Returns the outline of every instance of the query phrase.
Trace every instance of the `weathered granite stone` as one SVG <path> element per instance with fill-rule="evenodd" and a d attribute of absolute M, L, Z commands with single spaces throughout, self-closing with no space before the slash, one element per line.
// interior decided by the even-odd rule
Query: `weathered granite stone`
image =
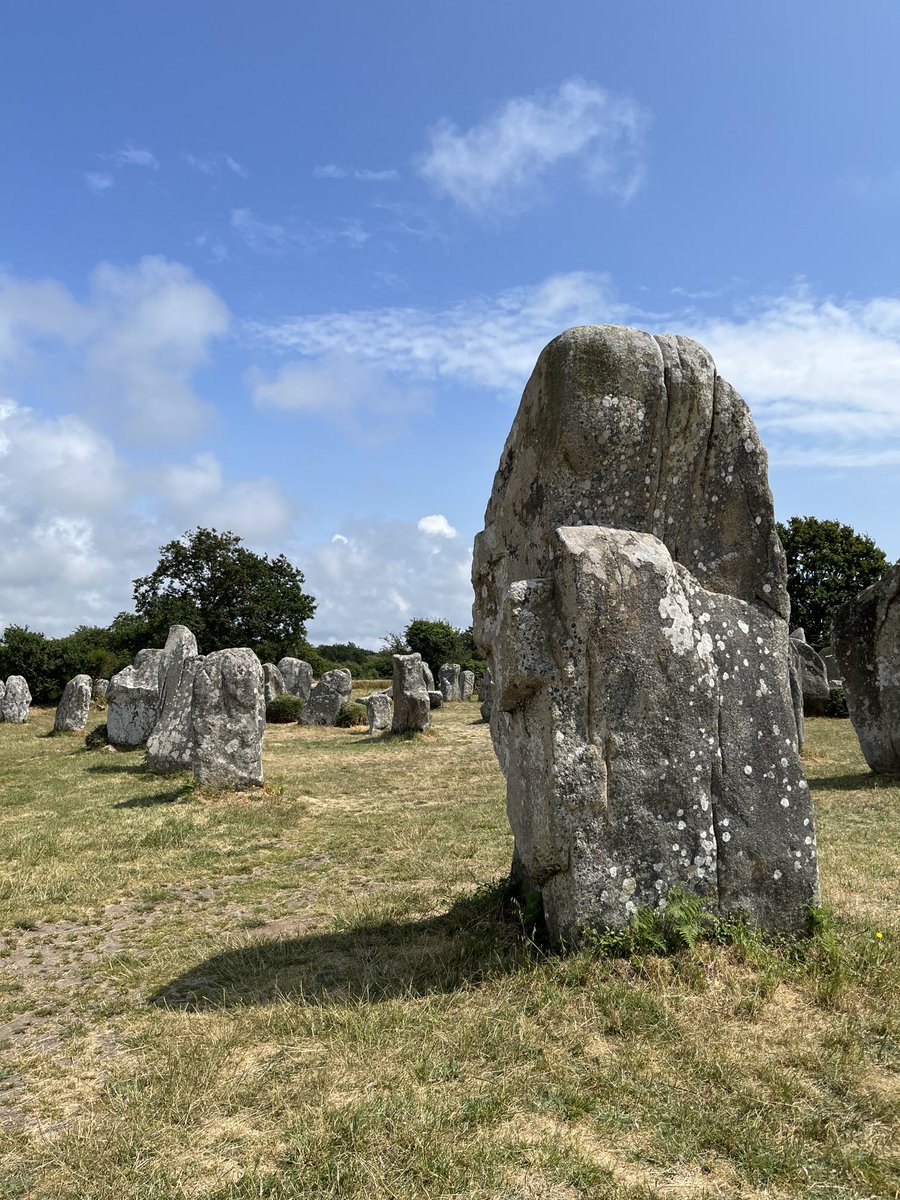
<path fill-rule="evenodd" d="M 107 695 L 107 723 L 109 743 L 118 746 L 140 746 L 145 744 L 157 721 L 160 697 L 160 679 L 165 653 L 162 649 L 145 649 L 138 653 L 132 666 L 124 668 L 110 679 Z"/>
<path fill-rule="evenodd" d="M 439 678 L 438 685 L 445 702 L 453 702 L 461 700 L 460 675 L 460 664 L 448 663 L 442 665 L 439 670 Z"/>
<path fill-rule="evenodd" d="M 493 688 L 491 671 L 488 667 L 483 674 L 479 689 L 478 698 L 480 702 L 480 710 L 483 721 L 489 721 L 491 713 L 493 694 Z"/>
<path fill-rule="evenodd" d="M 470 670 L 462 670 L 459 677 L 460 695 L 460 700 L 465 701 L 470 700 L 474 692 L 475 674 Z"/>
<path fill-rule="evenodd" d="M 798 749 L 802 750 L 805 742 L 805 723 L 802 680 L 802 664 L 797 647 L 792 639 L 789 642 L 789 679 L 792 703 L 797 733 L 797 739 Z"/>
<path fill-rule="evenodd" d="M 393 733 L 420 732 L 427 728 L 429 723 L 430 703 L 423 675 L 421 656 L 417 653 L 405 655 L 393 655 L 393 693 L 394 703 L 391 729 Z"/>
<path fill-rule="evenodd" d="M 547 576 L 513 583 L 505 599 L 495 657 L 495 703 L 505 726 L 509 813 L 522 866 L 542 892 L 548 928 L 556 940 L 575 940 L 586 926 L 623 927 L 640 907 L 661 905 L 676 885 L 686 886 L 727 916 L 744 914 L 765 929 L 799 932 L 806 928 L 809 904 L 817 898 L 817 867 L 811 802 L 799 759 L 787 668 L 788 636 L 786 622 L 764 608 L 706 590 L 650 535 L 590 526 L 555 530 Z"/>
<path fill-rule="evenodd" d="M 498 757 L 508 777 L 508 806 L 521 874 L 540 886 L 548 925 L 558 939 L 576 938 L 585 925 L 623 926 L 641 905 L 659 906 L 677 883 L 706 897 L 720 913 L 744 912 L 766 929 L 803 930 L 818 889 L 811 804 L 799 757 L 791 694 L 786 571 L 767 481 L 766 456 L 745 404 L 717 371 L 707 351 L 687 339 L 606 326 L 570 329 L 546 347 L 527 386 L 501 459 L 473 562 L 475 640 L 487 656 L 495 685 L 490 724 Z"/>
<path fill-rule="evenodd" d="M 440 708 L 444 701 L 442 691 L 434 689 L 436 690 L 429 690 L 428 694 L 430 706 L 431 709 Z"/>
<path fill-rule="evenodd" d="M 830 686 L 838 686 L 842 684 L 841 670 L 834 652 L 833 646 L 829 645 L 821 650 L 820 655 L 825 665 L 827 675 Z"/>
<path fill-rule="evenodd" d="M 97 679 L 92 682 L 92 701 L 99 706 L 105 706 L 107 701 L 107 697 L 109 686 L 109 680 L 105 679 Z"/>
<path fill-rule="evenodd" d="M 7 678 L 0 708 L 0 721 L 11 723 L 22 724 L 27 721 L 32 697 L 26 681 L 21 675 L 12 675 Z"/>
<path fill-rule="evenodd" d="M 352 688 L 352 677 L 347 669 L 335 669 L 325 673 L 310 693 L 300 717 L 300 723 L 304 725 L 334 725 L 342 705 L 350 700 Z"/>
<path fill-rule="evenodd" d="M 147 739 L 147 768 L 160 773 L 191 769 L 193 738 L 191 720 L 193 684 L 198 659 L 198 648 L 195 636 L 185 625 L 175 625 L 170 627 L 159 665 L 160 690 L 157 705 L 157 719 Z"/>
<path fill-rule="evenodd" d="M 366 701 L 367 714 L 369 725 L 368 731 L 370 735 L 383 732 L 391 727 L 393 706 L 390 697 L 382 693 L 376 693 L 369 696 Z"/>
<path fill-rule="evenodd" d="M 272 663 L 263 663 L 265 702 L 267 706 L 277 697 L 286 694 L 286 684 L 277 666 Z"/>
<path fill-rule="evenodd" d="M 800 678 L 803 702 L 804 717 L 826 716 L 829 708 L 830 692 L 826 666 L 819 654 L 803 639 L 797 639 L 796 632 L 791 635 L 792 648 L 796 652 L 800 667 Z"/>
<path fill-rule="evenodd" d="M 2 721 L 2 709 L 3 701 L 5 693 L 5 683 L 0 677 L 0 721 Z"/>
<path fill-rule="evenodd" d="M 805 630 L 803 627 L 798 627 L 791 631 L 791 639 L 799 642 L 806 643 Z"/>
<path fill-rule="evenodd" d="M 422 668 L 423 680 L 427 691 L 430 692 L 436 690 L 433 674 L 428 663 L 423 660 L 422 663 Z"/>
<path fill-rule="evenodd" d="M 282 677 L 287 693 L 301 698 L 305 701 L 309 697 L 312 686 L 313 672 L 311 665 L 303 660 L 291 657 L 284 657 L 278 662 L 277 667 Z"/>
<path fill-rule="evenodd" d="M 191 718 L 193 734 L 192 762 L 194 775 L 199 783 L 224 789 L 239 790 L 263 783 L 262 750 L 265 728 L 264 684 L 262 666 L 253 651 L 246 647 L 218 651 L 197 660 L 193 688 Z"/>
<path fill-rule="evenodd" d="M 842 678 L 849 714 L 868 765 L 875 772 L 900 772 L 900 560 L 884 577 L 838 610 L 833 622 L 833 646 Z"/>
<path fill-rule="evenodd" d="M 83 731 L 86 726 L 90 709 L 92 685 L 90 676 L 86 674 L 79 674 L 67 683 L 57 707 L 54 723 L 54 732 L 70 732 Z"/>

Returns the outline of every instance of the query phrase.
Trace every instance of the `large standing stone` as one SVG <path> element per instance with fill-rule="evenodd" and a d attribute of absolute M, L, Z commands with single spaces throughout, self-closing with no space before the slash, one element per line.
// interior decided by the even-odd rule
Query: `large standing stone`
<path fill-rule="evenodd" d="M 900 772 L 900 560 L 884 577 L 838 610 L 833 623 L 833 646 L 842 678 L 849 714 L 867 762 L 872 770 L 878 772 Z"/>
<path fill-rule="evenodd" d="M 442 664 L 439 670 L 439 687 L 445 702 L 454 702 L 461 700 L 460 679 L 460 665 L 453 663 Z"/>
<path fill-rule="evenodd" d="M 495 684 L 491 734 L 508 780 L 508 808 L 522 870 L 541 889 L 548 927 L 560 939 L 577 938 L 585 925 L 624 926 L 640 906 L 660 906 L 677 883 L 707 898 L 721 914 L 746 913 L 766 929 L 803 930 L 818 889 L 811 802 L 799 758 L 790 686 L 785 562 L 776 530 L 764 452 L 744 401 L 718 374 L 706 350 L 687 339 L 606 326 L 572 329 L 553 341 L 540 356 L 504 449 L 473 561 L 475 637 L 487 656 Z"/>
<path fill-rule="evenodd" d="M 300 723 L 306 725 L 335 725 L 338 714 L 342 705 L 350 700 L 352 689 L 352 678 L 348 669 L 335 669 L 325 673 L 310 693 L 300 716 Z"/>
<path fill-rule="evenodd" d="M 92 688 L 91 676 L 85 674 L 79 674 L 67 683 L 57 707 L 54 723 L 54 730 L 58 732 L 70 732 L 83 731 L 86 726 L 90 708 Z"/>
<path fill-rule="evenodd" d="M 0 708 L 0 720 L 9 723 L 23 724 L 27 721 L 32 697 L 26 681 L 21 675 L 12 675 L 7 678 Z"/>
<path fill-rule="evenodd" d="M 470 700 L 474 692 L 475 674 L 470 670 L 462 670 L 459 676 L 460 698 L 463 702 Z"/>
<path fill-rule="evenodd" d="M 281 674 L 287 693 L 301 698 L 305 701 L 309 697 L 312 685 L 313 673 L 312 667 L 308 662 L 292 657 L 283 657 L 276 666 Z"/>
<path fill-rule="evenodd" d="M 490 721 L 493 697 L 493 686 L 490 668 L 486 668 L 483 674 L 478 694 L 481 716 L 484 721 Z"/>
<path fill-rule="evenodd" d="M 192 699 L 193 771 L 198 783 L 236 791 L 263 783 L 262 750 L 265 727 L 264 683 L 262 667 L 255 653 L 246 647 L 218 651 L 197 660 Z"/>
<path fill-rule="evenodd" d="M 405 655 L 393 655 L 393 716 L 391 728 L 393 733 L 420 732 L 427 728 L 429 723 L 430 703 L 428 692 L 424 681 L 421 656 L 417 653 Z"/>
<path fill-rule="evenodd" d="M 799 663 L 804 717 L 826 716 L 828 712 L 830 699 L 830 690 L 826 666 L 820 655 L 803 639 L 797 638 L 796 631 L 791 636 L 791 644 Z"/>
<path fill-rule="evenodd" d="M 368 722 L 368 731 L 370 735 L 383 732 L 391 727 L 393 707 L 391 698 L 383 693 L 375 693 L 367 697 L 366 703 Z"/>
<path fill-rule="evenodd" d="M 107 694 L 107 726 L 109 743 L 116 746 L 136 747 L 145 744 L 155 725 L 159 714 L 161 668 L 164 661 L 164 651 L 160 649 L 145 649 L 138 652 L 133 664 L 112 676 Z"/>
<path fill-rule="evenodd" d="M 271 663 L 263 663 L 265 702 L 267 706 L 276 698 L 286 693 L 286 687 L 285 682 L 277 666 Z"/>

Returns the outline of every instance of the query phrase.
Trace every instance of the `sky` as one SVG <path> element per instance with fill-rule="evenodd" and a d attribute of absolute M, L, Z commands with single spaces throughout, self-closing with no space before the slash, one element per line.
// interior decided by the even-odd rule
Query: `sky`
<path fill-rule="evenodd" d="M 768 450 L 776 515 L 836 518 L 873 537 L 893 561 L 900 557 L 900 75 L 900 8 L 880 0 L 791 0 L 654 2 L 463 0 L 440 6 L 408 1 L 182 0 L 10 0 L 0 15 L 0 626 L 17 623 L 57 636 L 132 608 L 132 579 L 153 570 L 162 544 L 199 525 L 234 530 L 257 552 L 289 555 L 319 603 L 309 639 L 373 646 L 418 616 L 471 623 L 470 554 L 519 397 L 542 346 L 569 325 L 610 322 L 696 337 L 748 402 Z"/>

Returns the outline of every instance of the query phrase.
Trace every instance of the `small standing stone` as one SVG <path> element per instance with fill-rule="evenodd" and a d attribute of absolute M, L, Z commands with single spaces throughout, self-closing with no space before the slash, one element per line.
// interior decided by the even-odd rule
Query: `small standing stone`
<path fill-rule="evenodd" d="M 90 676 L 86 674 L 79 674 L 67 683 L 57 708 L 54 723 L 54 732 L 74 732 L 83 731 L 86 726 L 90 708 L 92 686 Z"/>
<path fill-rule="evenodd" d="M 435 684 L 433 674 L 428 663 L 423 658 L 422 665 L 422 669 L 423 679 L 426 689 L 429 693 L 435 690 Z"/>
<path fill-rule="evenodd" d="M 428 727 L 429 721 L 430 704 L 427 690 L 424 682 L 421 656 L 417 653 L 406 655 L 393 655 L 394 680 L 393 685 L 394 707 L 391 729 L 393 733 L 420 732 Z"/>
<path fill-rule="evenodd" d="M 230 790 L 238 790 L 263 784 L 262 751 L 265 726 L 264 684 L 262 667 L 253 651 L 246 647 L 218 651 L 197 660 L 192 697 L 193 773 L 199 783 Z"/>
<path fill-rule="evenodd" d="M 107 717 L 108 737 L 111 745 L 136 747 L 145 744 L 157 721 L 160 696 L 160 677 L 165 652 L 160 649 L 145 649 L 138 653 L 132 666 L 126 667 L 111 678 L 107 695 L 108 710 Z"/>
<path fill-rule="evenodd" d="M 300 717 L 300 723 L 304 725 L 322 725 L 331 726 L 335 725 L 338 714 L 342 705 L 350 700 L 352 689 L 352 679 L 349 670 L 340 668 L 326 672 L 310 693 Z"/>
<path fill-rule="evenodd" d="M 798 638 L 796 630 L 791 636 L 791 649 L 796 653 L 800 668 L 800 680 L 802 692 L 804 717 L 827 716 L 830 699 L 830 691 L 826 665 L 820 655 L 806 642 L 805 638 Z"/>
<path fill-rule="evenodd" d="M 460 664 L 448 663 L 441 666 L 439 673 L 439 687 L 445 702 L 452 702 L 461 700 L 460 679 Z"/>
<path fill-rule="evenodd" d="M 429 690 L 428 695 L 431 709 L 441 708 L 443 702 L 443 695 L 441 691 L 437 690 Z"/>
<path fill-rule="evenodd" d="M 93 681 L 92 686 L 92 701 L 99 706 L 105 706 L 107 702 L 107 697 L 109 686 L 109 680 L 100 678 Z"/>
<path fill-rule="evenodd" d="M 26 681 L 23 676 L 13 675 L 7 678 L 0 712 L 0 720 L 9 723 L 24 724 L 27 720 L 32 697 Z"/>
<path fill-rule="evenodd" d="M 281 674 L 287 693 L 302 698 L 305 702 L 309 697 L 312 687 L 313 671 L 312 666 L 303 660 L 292 657 L 284 657 L 277 663 L 277 668 Z"/>
<path fill-rule="evenodd" d="M 272 663 L 263 663 L 265 702 L 267 706 L 277 697 L 285 694 L 287 689 L 282 675 L 278 667 Z"/>
<path fill-rule="evenodd" d="M 490 668 L 486 668 L 482 677 L 478 695 L 482 719 L 486 722 L 490 720 L 493 695 L 493 683 Z"/>
<path fill-rule="evenodd" d="M 470 700 L 474 692 L 475 674 L 470 670 L 464 670 L 460 672 L 459 680 L 460 688 L 460 700 L 465 701 Z"/>
<path fill-rule="evenodd" d="M 367 698 L 366 704 L 370 735 L 383 732 L 391 727 L 393 707 L 390 697 L 383 693 L 375 693 Z"/>

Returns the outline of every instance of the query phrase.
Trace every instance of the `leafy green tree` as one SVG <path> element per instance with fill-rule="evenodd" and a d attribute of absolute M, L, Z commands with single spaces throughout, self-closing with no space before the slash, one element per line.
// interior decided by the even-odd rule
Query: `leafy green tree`
<path fill-rule="evenodd" d="M 134 580 L 134 597 L 137 616 L 147 622 L 150 635 L 148 645 L 163 645 L 170 624 L 183 623 L 193 630 L 203 653 L 230 647 L 250 646 L 264 661 L 277 661 L 281 656 L 293 654 L 306 637 L 306 622 L 315 614 L 315 599 L 303 591 L 304 575 L 283 554 L 273 559 L 250 551 L 234 533 L 198 528 L 161 547 L 159 564 L 150 575 Z"/>
<path fill-rule="evenodd" d="M 809 643 L 818 647 L 826 646 L 831 640 L 831 623 L 836 610 L 882 576 L 889 566 L 886 556 L 872 539 L 835 520 L 823 520 L 813 517 L 792 517 L 786 525 L 778 523 L 778 532 L 787 557 L 788 589 L 791 600 L 791 627 L 803 626 Z"/>
<path fill-rule="evenodd" d="M 461 662 L 462 654 L 461 632 L 444 620 L 415 619 L 409 623 L 404 631 L 403 637 L 411 652 L 420 654 L 422 658 L 430 667 L 436 679 L 441 666 L 448 662 Z"/>

